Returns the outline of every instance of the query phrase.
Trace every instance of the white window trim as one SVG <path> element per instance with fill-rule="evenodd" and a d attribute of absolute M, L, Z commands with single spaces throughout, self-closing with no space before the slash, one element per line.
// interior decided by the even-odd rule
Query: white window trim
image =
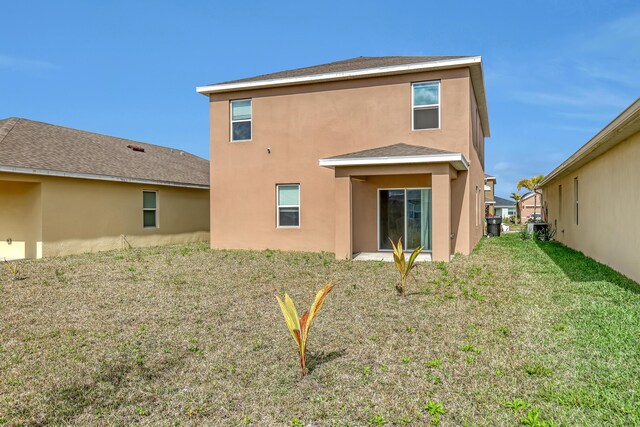
<path fill-rule="evenodd" d="M 156 190 L 147 190 L 143 189 L 143 228 L 146 229 L 156 229 L 160 228 L 159 221 L 159 204 L 158 191 Z M 145 208 L 144 205 L 144 193 L 154 193 L 155 195 L 156 208 Z M 155 213 L 155 226 L 145 226 L 144 223 L 144 212 L 146 212 L 147 211 L 154 211 Z"/>
<path fill-rule="evenodd" d="M 432 80 L 434 81 L 429 81 L 413 82 L 411 85 L 411 131 L 423 131 L 436 130 L 441 129 L 441 112 L 442 108 L 441 87 L 441 80 Z M 423 84 L 426 83 L 437 83 L 438 87 L 438 104 L 429 104 L 414 106 L 414 86 L 417 84 Z M 414 122 L 414 113 L 416 109 L 433 109 L 434 107 L 438 107 L 438 127 L 434 128 L 422 129 L 415 129 Z"/>
<path fill-rule="evenodd" d="M 295 229 L 301 227 L 301 185 L 298 183 L 290 183 L 286 184 L 276 184 L 276 224 L 277 228 L 282 229 Z M 298 186 L 298 205 L 281 205 L 279 199 L 279 186 Z M 279 215 L 281 207 L 290 208 L 298 208 L 298 226 L 286 226 L 280 225 L 280 217 Z"/>
<path fill-rule="evenodd" d="M 408 190 L 432 190 L 432 187 L 402 187 L 398 188 L 377 188 L 377 213 L 376 211 L 377 218 L 377 246 L 378 252 L 392 252 L 392 249 L 382 249 L 381 246 L 380 223 L 380 192 L 390 190 L 403 190 L 405 199 L 405 215 L 404 234 L 405 238 L 407 234 L 406 207 L 406 194 Z M 430 250 L 425 249 L 421 252 L 426 253 L 432 253 L 433 248 L 429 249 Z M 414 250 L 404 249 L 403 252 L 411 253 Z M 433 198 L 432 200 L 432 214 L 433 212 Z M 403 241 L 403 247 L 407 243 Z M 433 216 L 431 226 L 433 227 Z M 433 234 L 433 228 L 432 231 Z"/>
<path fill-rule="evenodd" d="M 245 98 L 243 99 L 239 99 L 229 100 L 230 129 L 229 127 L 230 135 L 230 142 L 252 142 L 253 132 L 252 118 L 253 116 L 253 107 L 252 98 Z M 251 117 L 248 119 L 233 120 L 233 108 L 232 104 L 235 102 L 239 102 L 242 101 L 250 101 L 250 113 Z M 241 139 L 237 140 L 233 139 L 233 123 L 240 123 L 243 122 L 251 122 L 251 138 L 247 139 Z"/>

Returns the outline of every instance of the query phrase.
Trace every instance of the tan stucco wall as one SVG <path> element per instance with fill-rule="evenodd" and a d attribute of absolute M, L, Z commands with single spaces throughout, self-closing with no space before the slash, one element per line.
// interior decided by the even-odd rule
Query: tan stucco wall
<path fill-rule="evenodd" d="M 469 188 L 483 183 L 483 172 L 478 157 L 472 153 L 470 113 L 471 84 L 468 69 L 459 69 L 394 76 L 217 94 L 210 96 L 211 142 L 211 245 L 220 248 L 274 248 L 288 250 L 335 251 L 336 222 L 335 203 L 343 203 L 335 192 L 351 192 L 351 186 L 336 184 L 333 170 L 318 166 L 319 159 L 359 150 L 399 143 L 421 145 L 463 153 L 472 163 L 473 172 L 456 181 L 456 192 L 462 195 L 451 214 L 456 234 L 454 241 L 455 250 L 468 253 L 482 234 L 481 226 L 471 230 L 469 213 L 473 210 Z M 441 79 L 441 129 L 411 131 L 411 82 Z M 299 183 L 301 187 L 301 227 L 297 229 L 276 229 L 276 184 Z M 253 98 L 253 138 L 251 142 L 229 142 L 229 99 Z M 358 244 L 373 237 L 364 238 L 359 234 L 365 225 L 352 225 Z M 343 229 L 351 233 L 351 224 L 345 223 Z M 367 218 L 377 215 L 376 211 L 365 214 Z"/>
<path fill-rule="evenodd" d="M 640 132 L 631 137 L 578 169 L 550 183 L 543 188 L 543 202 L 548 209 L 549 222 L 557 225 L 556 240 L 614 268 L 634 280 L 640 282 L 640 264 L 638 260 L 638 250 L 640 243 L 640 228 L 637 215 L 640 210 L 640 198 L 637 193 L 640 179 Z M 579 183 L 579 225 L 575 223 L 574 180 L 577 176 Z M 562 185 L 562 213 L 559 207 L 558 185 Z"/>
<path fill-rule="evenodd" d="M 105 181 L 15 174 L 0 174 L 0 182 L 23 181 L 38 183 L 41 215 L 42 256 L 56 256 L 121 248 L 128 245 L 136 247 L 209 240 L 209 190 L 204 190 L 178 187 L 146 185 Z M 159 228 L 143 228 L 142 190 L 154 190 L 158 192 L 158 202 Z"/>
<path fill-rule="evenodd" d="M 42 242 L 42 232 L 40 187 L 39 183 L 0 180 L 0 260 L 7 259 L 37 258 L 38 254 L 38 242 Z"/>

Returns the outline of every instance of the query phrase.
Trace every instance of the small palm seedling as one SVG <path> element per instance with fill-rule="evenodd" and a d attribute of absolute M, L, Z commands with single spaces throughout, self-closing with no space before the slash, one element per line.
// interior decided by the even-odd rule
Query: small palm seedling
<path fill-rule="evenodd" d="M 285 293 L 283 302 L 280 297 L 276 296 L 287 325 L 292 336 L 298 347 L 302 376 L 305 376 L 307 372 L 306 365 L 306 350 L 308 335 L 312 321 L 320 309 L 327 295 L 332 289 L 334 285 L 328 283 L 317 293 L 314 301 L 309 311 L 305 312 L 299 319 L 295 305 L 292 299 Z"/>
<path fill-rule="evenodd" d="M 13 280 L 18 280 L 18 277 L 20 273 L 20 269 L 17 263 L 8 261 L 5 257 L 3 264 L 5 268 L 10 275 L 11 275 Z"/>
<path fill-rule="evenodd" d="M 429 401 L 427 405 L 423 406 L 423 410 L 427 411 L 432 417 L 431 420 L 431 425 L 439 425 L 441 417 L 447 412 L 444 409 L 443 404 L 439 402 Z"/>
<path fill-rule="evenodd" d="M 522 399 L 518 398 L 515 398 L 511 401 L 509 401 L 503 402 L 503 405 L 517 412 L 522 411 L 529 408 L 529 406 L 530 406 L 528 402 Z"/>
<path fill-rule="evenodd" d="M 390 239 L 392 245 L 394 262 L 400 274 L 401 278 L 400 284 L 396 284 L 397 291 L 404 297 L 406 294 L 407 280 L 411 272 L 415 266 L 415 262 L 418 256 L 424 248 L 423 246 L 417 247 L 411 254 L 407 262 L 405 259 L 405 255 L 403 251 L 402 238 L 399 238 L 397 245 Z"/>

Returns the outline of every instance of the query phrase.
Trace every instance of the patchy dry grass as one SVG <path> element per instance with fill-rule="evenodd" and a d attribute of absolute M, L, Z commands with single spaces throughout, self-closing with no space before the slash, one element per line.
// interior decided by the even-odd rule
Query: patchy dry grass
<path fill-rule="evenodd" d="M 22 280 L 11 280 L 7 272 L 0 273 L 0 424 L 150 425 L 336 425 L 518 425 L 529 419 L 529 426 L 549 420 L 561 425 L 640 424 L 640 291 L 637 285 L 611 270 L 557 244 L 520 241 L 515 234 L 483 241 L 471 257 L 458 256 L 451 264 L 430 263 L 418 265 L 406 299 L 397 296 L 394 285 L 398 275 L 392 263 L 335 262 L 330 254 L 288 253 L 273 251 L 211 251 L 203 244 L 115 252 L 20 263 Z M 287 291 L 301 307 L 308 306 L 318 288 L 329 280 L 337 284 L 312 327 L 309 345 L 309 376 L 300 380 L 296 350 L 274 297 Z"/>

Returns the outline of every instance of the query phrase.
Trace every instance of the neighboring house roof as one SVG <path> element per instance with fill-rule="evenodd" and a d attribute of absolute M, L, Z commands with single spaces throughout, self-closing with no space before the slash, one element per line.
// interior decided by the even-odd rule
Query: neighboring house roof
<path fill-rule="evenodd" d="M 563 176 L 577 169 L 625 140 L 634 134 L 640 132 L 640 98 L 639 98 L 590 140 L 560 165 L 547 175 L 537 186 L 542 187 Z"/>
<path fill-rule="evenodd" d="M 363 78 L 378 76 L 400 74 L 430 70 L 447 69 L 469 67 L 483 130 L 486 137 L 490 136 L 489 122 L 482 67 L 482 60 L 480 56 L 385 56 L 383 57 L 360 57 L 313 66 L 294 69 L 213 84 L 196 88 L 197 92 L 207 95 L 223 92 L 279 86 L 295 85 L 330 81 Z"/>
<path fill-rule="evenodd" d="M 468 169 L 469 164 L 462 153 L 447 151 L 424 146 L 419 146 L 401 143 L 392 145 L 358 151 L 322 159 L 319 162 L 320 166 L 328 167 L 397 164 L 410 164 L 427 163 L 448 162 L 458 170 L 464 170 Z"/>
<path fill-rule="evenodd" d="M 522 196 L 519 201 L 521 202 L 531 197 L 536 193 L 532 192 L 529 192 L 522 195 Z"/>
<path fill-rule="evenodd" d="M 492 180 L 496 181 L 496 177 L 485 173 L 484 176 L 485 181 Z"/>
<path fill-rule="evenodd" d="M 103 180 L 204 188 L 209 188 L 209 161 L 180 150 L 54 125 L 20 118 L 0 119 L 0 172 L 7 172 L 70 177 Z"/>
<path fill-rule="evenodd" d="M 515 207 L 515 201 L 496 196 L 494 199 L 495 199 L 495 207 Z"/>

